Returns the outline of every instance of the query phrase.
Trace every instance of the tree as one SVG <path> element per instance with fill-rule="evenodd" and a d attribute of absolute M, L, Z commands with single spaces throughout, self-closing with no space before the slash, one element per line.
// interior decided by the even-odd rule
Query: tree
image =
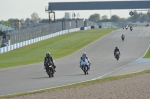
<path fill-rule="evenodd" d="M 42 23 L 49 23 L 49 19 L 43 19 L 39 22 Z M 51 19 L 50 20 L 51 22 Z"/>
<path fill-rule="evenodd" d="M 19 21 L 24 24 L 26 22 L 24 21 L 26 20 L 22 19 Z"/>
<path fill-rule="evenodd" d="M 40 19 L 37 13 L 32 13 L 31 18 L 31 20 L 35 23 L 39 23 Z"/>
<path fill-rule="evenodd" d="M 121 18 L 118 20 L 122 21 L 126 21 L 128 19 L 124 18 Z"/>
<path fill-rule="evenodd" d="M 141 18 L 141 20 L 148 21 L 149 19 L 149 18 L 148 14 L 143 14 Z"/>
<path fill-rule="evenodd" d="M 20 19 L 14 19 L 14 26 L 16 29 L 20 27 L 19 20 Z"/>
<path fill-rule="evenodd" d="M 135 20 L 139 21 L 140 19 L 140 15 L 142 14 L 138 14 L 135 10 L 134 13 L 134 15 L 130 18 L 133 20 Z"/>
<path fill-rule="evenodd" d="M 120 17 L 116 15 L 112 15 L 110 20 L 114 22 L 119 22 L 120 21 Z"/>
<path fill-rule="evenodd" d="M 96 13 L 92 15 L 89 17 L 89 20 L 94 21 L 99 21 L 100 19 L 100 15 Z"/>
<path fill-rule="evenodd" d="M 150 20 L 150 10 L 148 10 L 147 14 Z"/>
<path fill-rule="evenodd" d="M 10 26 L 10 22 L 9 21 L 5 21 L 5 25 L 8 26 Z"/>
<path fill-rule="evenodd" d="M 31 21 L 31 19 L 30 18 L 26 18 L 25 23 L 30 23 Z"/>
<path fill-rule="evenodd" d="M 14 28 L 20 28 L 21 24 L 20 26 L 20 20 L 17 18 L 13 19 L 14 18 L 8 19 L 8 22 L 10 23 L 6 23 L 10 25 L 6 25 Z M 7 22 L 7 21 L 6 20 L 6 22 Z"/>
<path fill-rule="evenodd" d="M 1 20 L 0 24 L 5 25 L 5 21 L 3 20 Z"/>
<path fill-rule="evenodd" d="M 108 18 L 108 16 L 106 15 L 104 15 L 100 18 L 103 20 L 107 20 Z"/>
<path fill-rule="evenodd" d="M 12 19 L 8 19 L 8 20 L 10 23 L 10 27 L 14 27 L 14 19 L 10 18 Z"/>

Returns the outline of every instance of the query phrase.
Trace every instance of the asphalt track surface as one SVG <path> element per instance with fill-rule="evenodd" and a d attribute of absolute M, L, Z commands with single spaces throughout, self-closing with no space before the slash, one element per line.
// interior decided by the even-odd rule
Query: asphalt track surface
<path fill-rule="evenodd" d="M 40 63 L 17 67 L 5 69 L 0 70 L 0 95 L 4 95 L 17 93 L 30 91 L 48 88 L 60 86 L 79 82 L 93 79 L 111 76 L 129 73 L 139 71 L 150 68 L 150 66 L 146 65 L 134 64 L 130 65 L 129 63 L 130 63 L 136 60 L 144 55 L 148 48 L 150 43 L 150 28 L 144 27 L 134 27 L 132 33 L 130 30 L 126 30 L 120 29 L 109 34 L 96 41 L 80 50 L 71 55 L 68 56 L 54 61 L 57 67 L 57 71 L 54 76 L 53 78 L 49 78 L 44 69 L 43 63 Z M 83 52 L 86 52 L 91 61 L 92 65 L 88 75 L 84 75 L 83 71 L 79 68 L 79 61 L 81 56 Z M 114 58 L 113 53 L 114 49 L 116 46 L 120 49 L 121 55 L 119 61 L 118 61 Z M 125 41 L 121 41 L 121 35 L 125 33 Z M 147 68 L 144 67 L 147 66 Z M 138 67 L 136 66 L 139 65 Z"/>

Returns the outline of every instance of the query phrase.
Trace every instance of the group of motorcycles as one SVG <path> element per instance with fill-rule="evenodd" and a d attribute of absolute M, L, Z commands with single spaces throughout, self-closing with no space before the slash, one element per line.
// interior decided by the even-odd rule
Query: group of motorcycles
<path fill-rule="evenodd" d="M 87 75 L 90 68 L 89 65 L 90 67 L 91 63 L 89 64 L 87 61 L 83 60 L 84 61 L 81 66 L 80 66 L 83 71 L 85 75 Z M 49 78 L 54 77 L 54 72 L 55 72 L 52 64 L 48 64 L 50 65 L 46 65 L 48 66 L 44 69 L 46 69 L 46 73 L 48 74 Z"/>
<path fill-rule="evenodd" d="M 90 70 L 90 66 L 91 64 L 90 62 L 89 64 L 87 60 L 83 60 L 82 64 L 80 64 L 80 67 L 83 71 L 85 75 L 87 75 L 89 70 Z M 53 77 L 54 77 L 54 72 L 55 72 L 52 64 L 49 64 L 46 70 L 48 71 L 46 71 L 48 75 L 50 78 Z M 118 61 L 120 57 L 120 52 L 118 51 L 115 53 L 115 57 L 117 60 Z M 122 35 L 121 38 L 123 42 L 125 39 L 125 35 Z M 130 28 L 131 32 L 133 29 L 131 26 Z M 128 26 L 125 27 L 127 31 L 128 27 Z M 124 30 L 124 27 L 123 28 Z"/>
<path fill-rule="evenodd" d="M 128 25 L 124 27 L 123 26 L 123 30 L 125 28 L 127 31 L 128 29 Z M 132 25 L 130 28 L 130 31 L 134 30 L 133 29 Z"/>
<path fill-rule="evenodd" d="M 89 63 L 87 59 L 83 59 L 82 63 L 81 61 L 80 63 L 80 67 L 83 71 L 85 75 L 87 75 L 90 68 L 91 63 Z M 45 67 L 47 75 L 48 73 L 49 78 L 54 77 L 55 70 L 53 65 L 55 65 L 50 62 L 49 61 Z"/>
<path fill-rule="evenodd" d="M 120 57 L 120 52 L 118 51 L 115 53 L 115 57 L 117 60 L 118 61 Z M 122 35 L 121 38 L 123 42 L 125 39 L 125 35 Z M 130 27 L 130 31 L 134 30 L 132 29 L 134 28 Z M 128 27 L 128 26 L 125 27 L 127 31 Z M 124 27 L 123 28 L 124 30 Z"/>

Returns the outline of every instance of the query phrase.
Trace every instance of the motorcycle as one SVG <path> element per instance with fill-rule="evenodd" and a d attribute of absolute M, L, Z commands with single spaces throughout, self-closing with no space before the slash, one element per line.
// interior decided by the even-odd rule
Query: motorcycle
<path fill-rule="evenodd" d="M 128 25 L 124 28 L 126 28 L 127 31 L 128 29 Z"/>
<path fill-rule="evenodd" d="M 88 73 L 89 68 L 91 63 L 89 64 L 87 60 L 83 60 L 80 64 L 81 68 L 83 71 L 86 76 Z"/>
<path fill-rule="evenodd" d="M 117 60 L 118 61 L 120 57 L 120 52 L 118 50 L 115 55 L 115 57 Z"/>
<path fill-rule="evenodd" d="M 49 65 L 47 69 L 47 73 L 49 77 L 49 78 L 54 77 L 54 70 L 52 65 L 51 65 L 50 66 Z"/>
<path fill-rule="evenodd" d="M 130 32 L 131 31 L 134 29 L 130 28 Z"/>
<path fill-rule="evenodd" d="M 125 38 L 124 36 L 121 37 L 122 39 L 123 42 Z"/>
<path fill-rule="evenodd" d="M 48 73 L 49 78 L 54 77 L 54 69 L 52 64 L 47 64 L 45 68 L 46 70 L 47 75 Z"/>
<path fill-rule="evenodd" d="M 88 73 L 88 66 L 86 65 L 82 65 L 82 70 L 83 70 L 85 75 L 89 74 Z"/>

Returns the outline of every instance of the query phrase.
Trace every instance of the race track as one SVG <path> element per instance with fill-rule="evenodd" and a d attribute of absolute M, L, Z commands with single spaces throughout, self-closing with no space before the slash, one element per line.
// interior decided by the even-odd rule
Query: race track
<path fill-rule="evenodd" d="M 71 55 L 54 61 L 57 67 L 57 71 L 55 74 L 54 78 L 48 78 L 48 76 L 45 72 L 44 68 L 43 63 L 34 64 L 26 66 L 4 69 L 0 70 L 0 95 L 4 95 L 17 93 L 36 90 L 53 87 L 65 85 L 79 82 L 88 80 L 93 79 L 111 76 L 120 74 L 129 73 L 137 71 L 143 70 L 144 67 L 136 68 L 135 64 L 133 67 L 129 63 L 143 56 L 149 46 L 150 42 L 150 28 L 144 27 L 134 27 L 132 32 L 128 30 L 126 30 L 120 29 L 109 34 L 100 39 L 86 47 Z M 86 52 L 88 57 L 90 58 L 92 64 L 89 73 L 89 75 L 85 75 L 79 67 L 79 60 L 83 52 Z M 119 48 L 121 53 L 120 60 L 118 61 L 114 58 L 113 53 L 114 49 L 116 46 Z M 125 33 L 125 41 L 121 41 L 121 35 Z"/>

